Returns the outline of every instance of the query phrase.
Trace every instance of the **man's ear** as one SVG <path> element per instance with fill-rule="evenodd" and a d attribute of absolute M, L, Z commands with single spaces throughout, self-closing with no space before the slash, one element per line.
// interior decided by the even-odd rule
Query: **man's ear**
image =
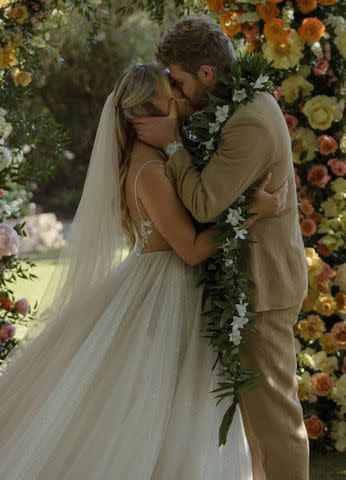
<path fill-rule="evenodd" d="M 215 82 L 215 67 L 211 65 L 205 64 L 206 65 L 201 65 L 198 72 L 198 76 L 205 86 L 206 85 L 207 87 L 212 86 Z"/>

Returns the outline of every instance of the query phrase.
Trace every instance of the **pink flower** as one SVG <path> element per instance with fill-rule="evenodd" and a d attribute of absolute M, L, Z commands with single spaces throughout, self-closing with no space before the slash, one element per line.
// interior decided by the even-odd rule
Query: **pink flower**
<path fill-rule="evenodd" d="M 12 227 L 7 224 L 0 224 L 0 260 L 4 256 L 18 255 L 19 251 L 19 237 L 16 231 Z"/>
<path fill-rule="evenodd" d="M 320 188 L 325 188 L 325 187 L 332 177 L 328 175 L 328 171 L 326 166 L 322 165 L 318 165 L 313 167 L 308 171 L 308 180 L 314 185 Z"/>
<path fill-rule="evenodd" d="M 314 211 L 314 207 L 310 202 L 310 201 L 305 199 L 301 201 L 299 205 L 300 209 L 306 216 L 311 216 Z"/>
<path fill-rule="evenodd" d="M 295 116 L 291 114 L 286 113 L 284 114 L 287 126 L 290 133 L 291 133 L 293 129 L 297 126 L 298 120 Z"/>
<path fill-rule="evenodd" d="M 330 159 L 327 164 L 331 169 L 334 175 L 342 177 L 346 175 L 346 160 L 336 159 L 338 158 L 332 158 L 334 159 Z"/>
<path fill-rule="evenodd" d="M 331 268 L 327 263 L 326 265 L 325 263 L 324 268 L 321 273 L 317 276 L 318 281 L 322 282 L 324 281 L 331 280 L 335 279 L 336 275 L 336 271 Z"/>
<path fill-rule="evenodd" d="M 299 174 L 297 172 L 296 168 L 294 169 L 295 177 L 295 182 L 297 190 L 299 188 L 301 184 L 301 180 Z"/>
<path fill-rule="evenodd" d="M 13 338 L 14 336 L 15 330 L 15 326 L 11 324 L 6 324 L 8 325 L 3 325 L 0 329 L 0 340 L 8 340 Z"/>
<path fill-rule="evenodd" d="M 297 355 L 300 351 L 302 347 L 301 343 L 300 342 L 297 338 L 294 339 L 295 343 L 295 351 Z"/>
<path fill-rule="evenodd" d="M 18 312 L 24 316 L 26 316 L 30 311 L 30 305 L 27 299 L 23 297 L 23 298 L 18 299 L 15 303 L 15 306 Z"/>
<path fill-rule="evenodd" d="M 325 58 L 323 58 L 317 61 L 312 69 L 315 75 L 317 76 L 321 76 L 326 75 L 327 72 L 329 67 L 329 63 L 327 59 Z"/>
<path fill-rule="evenodd" d="M 300 224 L 301 229 L 302 233 L 305 237 L 310 237 L 314 235 L 317 231 L 317 226 L 315 222 L 312 219 L 308 218 L 306 219 L 304 219 Z"/>
<path fill-rule="evenodd" d="M 276 87 L 272 94 L 276 101 L 278 102 L 280 100 L 281 96 L 281 87 L 277 87 L 277 89 Z"/>
<path fill-rule="evenodd" d="M 335 152 L 338 148 L 338 144 L 336 140 L 331 136 L 327 135 L 321 135 L 317 137 L 317 141 L 319 149 L 319 152 L 323 155 L 329 155 Z"/>
<path fill-rule="evenodd" d="M 316 248 L 319 255 L 321 255 L 325 257 L 329 257 L 331 254 L 331 253 L 325 245 L 319 243 Z"/>

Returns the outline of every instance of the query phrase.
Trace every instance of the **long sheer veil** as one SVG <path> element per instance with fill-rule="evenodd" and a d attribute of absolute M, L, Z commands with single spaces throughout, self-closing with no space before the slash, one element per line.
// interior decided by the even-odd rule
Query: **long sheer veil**
<path fill-rule="evenodd" d="M 32 344 L 50 322 L 67 321 L 64 315 L 59 316 L 62 311 L 79 302 L 87 291 L 92 292 L 93 286 L 109 276 L 114 266 L 126 256 L 127 247 L 121 227 L 120 190 L 118 156 L 115 122 L 116 123 L 114 91 L 108 97 L 104 105 L 99 123 L 82 194 L 76 213 L 67 236 L 67 243 L 60 253 L 58 260 L 38 307 L 33 320 L 21 341 L 13 348 L 3 363 L 0 370 L 1 375 L 7 369 L 8 365 L 21 356 L 28 346 Z"/>

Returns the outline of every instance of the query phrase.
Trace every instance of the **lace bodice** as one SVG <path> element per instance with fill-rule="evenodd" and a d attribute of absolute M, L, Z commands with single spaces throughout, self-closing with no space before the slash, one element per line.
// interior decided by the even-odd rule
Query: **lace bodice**
<path fill-rule="evenodd" d="M 162 162 L 157 160 L 153 160 L 144 163 L 138 171 L 135 178 L 134 187 L 135 202 L 140 220 L 139 231 L 136 230 L 136 241 L 135 250 L 137 255 L 140 255 L 148 244 L 151 238 L 153 231 L 154 227 L 153 222 L 149 219 L 143 217 L 139 205 L 137 193 L 137 184 L 139 176 L 145 166 L 149 164 L 154 163 L 162 164 Z"/>

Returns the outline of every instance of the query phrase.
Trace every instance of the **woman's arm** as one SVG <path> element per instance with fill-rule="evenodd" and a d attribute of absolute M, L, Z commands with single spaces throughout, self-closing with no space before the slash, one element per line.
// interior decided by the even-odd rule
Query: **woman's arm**
<path fill-rule="evenodd" d="M 195 228 L 190 214 L 181 201 L 170 179 L 166 176 L 165 169 L 165 162 L 149 164 L 143 168 L 138 180 L 138 195 L 150 217 L 156 227 L 172 248 L 185 262 L 192 266 L 194 266 L 204 261 L 215 253 L 219 246 L 219 244 L 211 242 L 211 236 L 216 232 L 211 229 L 207 229 L 198 234 Z M 256 192 L 256 202 L 253 208 L 257 209 L 257 218 L 261 217 L 264 204 L 266 213 L 270 210 L 270 203 L 273 214 L 276 215 L 278 202 L 277 197 L 281 196 L 281 192 L 278 194 L 267 194 L 264 189 L 270 179 L 265 178 L 261 183 Z"/>

